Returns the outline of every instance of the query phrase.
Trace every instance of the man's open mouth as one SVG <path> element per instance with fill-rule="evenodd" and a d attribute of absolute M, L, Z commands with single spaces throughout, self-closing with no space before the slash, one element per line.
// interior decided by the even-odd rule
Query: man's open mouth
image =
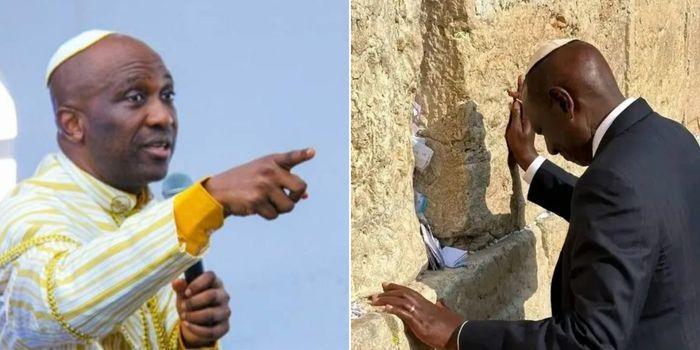
<path fill-rule="evenodd" d="M 155 158 L 162 159 L 168 159 L 171 155 L 172 152 L 171 141 L 159 140 L 157 141 L 153 141 L 148 143 L 144 145 L 144 150 L 150 155 Z"/>

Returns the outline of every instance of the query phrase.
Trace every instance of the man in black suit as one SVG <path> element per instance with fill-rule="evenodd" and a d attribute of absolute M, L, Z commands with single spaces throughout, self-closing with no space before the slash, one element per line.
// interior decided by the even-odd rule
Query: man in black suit
<path fill-rule="evenodd" d="M 510 94 L 514 98 L 506 139 L 513 159 L 526 172 L 525 180 L 531 182 L 528 199 L 568 220 L 569 228 L 552 280 L 552 317 L 537 321 L 468 321 L 441 305 L 435 305 L 408 288 L 393 284 L 384 285 L 385 292 L 372 298 L 375 305 L 384 305 L 386 311 L 398 315 L 419 339 L 434 347 L 465 350 L 476 349 L 700 349 L 700 148 L 695 138 L 681 125 L 654 112 L 643 98 L 625 100 L 607 63 L 596 47 L 581 41 L 569 40 L 550 43 L 533 62 L 523 83 L 519 78 L 518 91 Z M 544 135 L 550 154 L 561 154 L 568 160 L 588 167 L 579 179 L 536 154 L 533 133 Z"/>

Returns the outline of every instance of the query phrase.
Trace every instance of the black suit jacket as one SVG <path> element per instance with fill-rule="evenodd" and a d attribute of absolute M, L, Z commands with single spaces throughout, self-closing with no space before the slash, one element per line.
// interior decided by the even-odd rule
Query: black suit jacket
<path fill-rule="evenodd" d="M 527 198 L 569 221 L 569 230 L 556 267 L 552 283 L 552 317 L 538 321 L 472 321 L 464 325 L 459 341 L 461 350 L 490 349 L 670 349 L 700 349 L 700 148 L 695 138 L 681 125 L 655 113 L 643 99 L 638 99 L 619 115 L 605 134 L 590 166 L 578 180 L 547 160 L 536 173 Z"/>

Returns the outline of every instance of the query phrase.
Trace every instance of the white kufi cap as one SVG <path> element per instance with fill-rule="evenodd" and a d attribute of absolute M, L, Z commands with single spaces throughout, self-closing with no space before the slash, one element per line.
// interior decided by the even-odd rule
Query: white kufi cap
<path fill-rule="evenodd" d="M 567 38 L 563 39 L 557 39 L 546 42 L 540 45 L 533 55 L 527 68 L 525 75 L 527 75 L 532 68 L 539 62 L 546 57 L 551 53 L 557 49 L 571 42 L 580 39 L 574 38 Z"/>
<path fill-rule="evenodd" d="M 84 32 L 83 32 L 63 43 L 52 56 L 47 67 L 45 79 L 47 86 L 51 75 L 61 64 L 82 51 L 86 49 L 107 36 L 114 33 L 113 31 L 99 30 L 89 30 Z"/>

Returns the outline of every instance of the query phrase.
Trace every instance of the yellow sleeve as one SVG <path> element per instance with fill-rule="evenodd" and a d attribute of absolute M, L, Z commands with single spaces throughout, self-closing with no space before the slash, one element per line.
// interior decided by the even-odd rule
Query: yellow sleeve
<path fill-rule="evenodd" d="M 210 233 L 223 225 L 223 208 L 206 190 L 202 185 L 208 178 L 205 179 L 196 183 L 184 191 L 175 196 L 174 201 L 174 214 L 179 241 L 185 244 L 185 250 L 190 254 L 195 256 L 208 246 Z"/>

